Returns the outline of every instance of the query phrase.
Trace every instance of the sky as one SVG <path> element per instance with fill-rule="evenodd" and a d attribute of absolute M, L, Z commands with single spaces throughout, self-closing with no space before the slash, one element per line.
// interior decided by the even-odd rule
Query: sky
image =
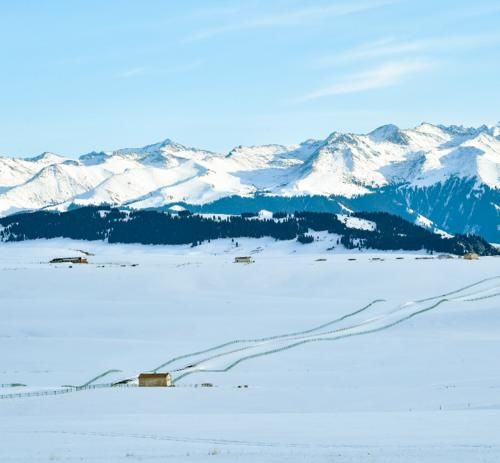
<path fill-rule="evenodd" d="M 90 0 L 60 1 L 0 0 L 0 155 L 26 157 L 49 151 L 75 157 L 87 152 L 141 146 L 169 138 L 186 145 L 227 153 L 233 146 L 272 143 L 295 143 L 311 138 L 324 138 L 333 131 L 366 132 L 389 122 L 406 128 L 425 122 L 473 126 L 497 123 L 500 118 L 500 3 L 496 0 L 343 0 L 231 0 L 143 0 Z"/>

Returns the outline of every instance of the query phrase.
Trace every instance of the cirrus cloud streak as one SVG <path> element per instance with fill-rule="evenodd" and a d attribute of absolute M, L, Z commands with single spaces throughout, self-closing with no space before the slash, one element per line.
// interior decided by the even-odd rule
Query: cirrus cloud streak
<path fill-rule="evenodd" d="M 394 86 L 398 84 L 405 78 L 430 70 L 435 66 L 432 61 L 423 59 L 408 60 L 388 62 L 368 70 L 350 74 L 344 76 L 336 82 L 308 93 L 297 99 L 300 101 L 308 101 L 331 96 L 363 92 L 376 89 Z"/>

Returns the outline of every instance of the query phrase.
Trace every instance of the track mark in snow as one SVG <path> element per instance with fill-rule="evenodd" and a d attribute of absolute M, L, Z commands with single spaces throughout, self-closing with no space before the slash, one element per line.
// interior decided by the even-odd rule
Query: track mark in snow
<path fill-rule="evenodd" d="M 176 383 L 191 374 L 205 372 L 226 372 L 243 362 L 252 359 L 273 354 L 306 344 L 314 342 L 333 341 L 345 338 L 376 333 L 390 328 L 436 308 L 446 302 L 472 302 L 500 296 L 498 280 L 500 277 L 491 277 L 447 293 L 402 304 L 392 310 L 375 317 L 369 318 L 350 326 L 324 332 L 319 331 L 326 327 L 347 319 L 363 312 L 381 300 L 377 300 L 358 310 L 342 317 L 309 330 L 253 340 L 236 340 L 201 351 L 172 359 L 158 367 L 155 371 L 178 360 L 196 356 L 204 353 L 213 352 L 238 343 L 246 343 L 251 345 L 218 353 L 196 361 L 184 367 L 173 371 L 186 371 L 172 381 Z M 250 355 L 234 356 L 247 350 Z M 424 306 L 425 302 L 437 301 L 429 306 Z M 495 284 L 487 286 L 486 283 L 496 281 Z M 221 364 L 217 365 L 216 361 L 222 359 Z M 477 291 L 467 291 L 475 287 Z M 225 364 L 222 357 L 227 357 Z"/>
<path fill-rule="evenodd" d="M 80 386 L 70 386 L 73 387 L 80 388 L 84 388 L 90 385 L 99 379 L 100 379 L 112 373 L 119 373 L 122 371 L 120 370 L 115 369 L 111 369 L 102 373 L 91 379 L 82 385 Z"/>
<path fill-rule="evenodd" d="M 57 434 L 90 437 L 94 437 L 134 439 L 144 439 L 182 443 L 214 445 L 230 445 L 254 447 L 289 448 L 316 449 L 364 449 L 377 448 L 380 447 L 376 445 L 350 444 L 324 444 L 320 443 L 316 444 L 299 443 L 268 441 L 251 441 L 236 439 L 210 438 L 182 436 L 177 436 L 158 434 L 131 433 L 98 432 L 72 431 L 33 431 L 37 434 Z M 423 447 L 430 448 L 441 448 L 445 447 L 450 448 L 497 448 L 500 446 L 479 444 L 449 444 L 445 445 L 441 444 L 427 445 Z M 402 445 L 384 446 L 384 448 L 391 447 L 409 449 L 421 449 L 422 445 Z"/>
<path fill-rule="evenodd" d="M 385 330 L 404 322 L 416 316 L 432 310 L 446 302 L 473 302 L 492 298 L 500 296 L 499 276 L 484 279 L 450 292 L 435 296 L 401 304 L 392 310 L 347 326 L 327 331 L 321 331 L 328 327 L 353 318 L 358 315 L 364 315 L 371 308 L 375 307 L 377 303 L 384 302 L 384 299 L 377 299 L 355 311 L 333 320 L 310 329 L 272 336 L 254 339 L 243 339 L 233 340 L 204 350 L 175 357 L 162 364 L 153 371 L 157 371 L 162 368 L 175 362 L 207 353 L 224 350 L 207 358 L 200 359 L 174 371 L 185 371 L 181 375 L 174 379 L 175 383 L 191 374 L 205 372 L 226 372 L 243 362 L 252 359 L 280 352 L 312 342 L 333 341 L 345 338 L 369 334 Z M 0 399 L 16 398 L 36 396 L 54 395 L 99 388 L 115 387 L 116 383 L 93 384 L 99 379 L 118 370 L 108 370 L 91 379 L 81 386 L 72 386 L 68 388 L 0 395 Z M 228 356 L 226 363 L 218 366 L 209 363 Z M 250 345 L 227 351 L 223 348 L 245 343 Z M 248 355 L 230 357 L 233 355 L 247 350 Z M 424 302 L 437 301 L 429 306 L 422 307 Z M 467 291 L 482 285 L 484 286 L 473 291 Z M 487 287 L 484 283 L 495 282 Z"/>
<path fill-rule="evenodd" d="M 375 299 L 370 303 L 355 311 L 336 319 L 307 330 L 278 335 L 271 336 L 253 339 L 237 339 L 203 350 L 175 357 L 157 367 L 151 371 L 155 372 L 179 360 L 181 360 L 217 350 L 232 345 L 243 343 L 258 343 L 293 337 L 295 336 L 304 335 L 315 332 L 334 324 L 342 321 L 359 314 L 365 311 L 377 303 L 385 301 L 382 299 Z"/>

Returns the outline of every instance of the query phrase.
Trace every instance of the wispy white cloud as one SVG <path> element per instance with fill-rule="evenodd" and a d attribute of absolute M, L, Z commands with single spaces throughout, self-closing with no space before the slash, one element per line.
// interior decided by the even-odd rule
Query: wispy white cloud
<path fill-rule="evenodd" d="M 394 86 L 398 84 L 406 77 L 432 69 L 434 65 L 432 61 L 417 59 L 415 60 L 409 60 L 389 62 L 368 70 L 347 75 L 333 84 L 318 89 L 308 93 L 300 98 L 299 101 L 307 101 L 337 95 L 363 92 L 376 89 Z"/>
<path fill-rule="evenodd" d="M 264 16 L 242 21 L 235 21 L 231 23 L 209 28 L 202 29 L 184 38 L 183 42 L 190 42 L 207 39 L 220 35 L 233 32 L 255 29 L 302 25 L 317 20 L 326 18 L 339 17 L 379 8 L 391 4 L 395 3 L 399 0 L 379 0 L 377 1 L 353 2 L 341 4 L 305 8 L 272 15 Z"/>
<path fill-rule="evenodd" d="M 203 64 L 203 60 L 196 60 L 191 62 L 176 64 L 171 66 L 155 67 L 157 68 L 142 66 L 144 67 L 136 67 L 128 69 L 118 73 L 116 77 L 123 78 L 131 78 L 139 76 L 155 74 L 154 75 L 174 74 L 179 73 L 187 73 L 199 69 Z"/>
<path fill-rule="evenodd" d="M 320 58 L 317 62 L 319 67 L 327 67 L 348 62 L 360 61 L 370 59 L 381 58 L 391 56 L 428 53 L 429 54 L 435 54 L 457 50 L 467 50 L 491 46 L 497 46 L 500 42 L 500 34 L 479 34 L 475 35 L 468 35 L 437 37 L 424 38 L 411 40 L 397 40 L 393 38 L 386 38 L 358 46 L 333 55 Z"/>
<path fill-rule="evenodd" d="M 442 61 L 442 55 L 448 53 L 479 49 L 499 47 L 500 41 L 500 33 L 484 33 L 473 35 L 455 35 L 421 38 L 410 40 L 399 40 L 392 38 L 387 38 L 363 44 L 330 56 L 325 56 L 316 61 L 317 67 L 325 69 L 348 64 L 376 62 L 383 58 L 393 60 L 367 70 L 355 72 L 345 76 L 333 84 L 311 92 L 299 99 L 301 101 L 311 100 L 328 96 L 362 92 L 396 85 L 409 76 L 427 71 L 433 68 L 438 61 Z"/>

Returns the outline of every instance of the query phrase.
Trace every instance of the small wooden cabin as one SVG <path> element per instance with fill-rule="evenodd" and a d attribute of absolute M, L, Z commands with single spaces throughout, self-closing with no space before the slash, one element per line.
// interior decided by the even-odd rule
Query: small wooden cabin
<path fill-rule="evenodd" d="M 56 258 L 52 259 L 49 263 L 53 264 L 60 263 L 82 264 L 88 264 L 88 260 L 86 258 L 82 257 L 65 257 L 63 258 Z"/>
<path fill-rule="evenodd" d="M 238 256 L 234 258 L 234 263 L 242 263 L 249 264 L 254 262 L 253 258 L 250 256 Z"/>
<path fill-rule="evenodd" d="M 465 253 L 463 256 L 464 259 L 469 260 L 477 260 L 479 259 L 479 255 L 478 254 L 473 252 L 468 252 L 470 253 Z"/>
<path fill-rule="evenodd" d="M 167 373 L 143 373 L 139 374 L 138 379 L 138 387 L 169 387 L 172 385 L 170 373 L 166 372 Z"/>

